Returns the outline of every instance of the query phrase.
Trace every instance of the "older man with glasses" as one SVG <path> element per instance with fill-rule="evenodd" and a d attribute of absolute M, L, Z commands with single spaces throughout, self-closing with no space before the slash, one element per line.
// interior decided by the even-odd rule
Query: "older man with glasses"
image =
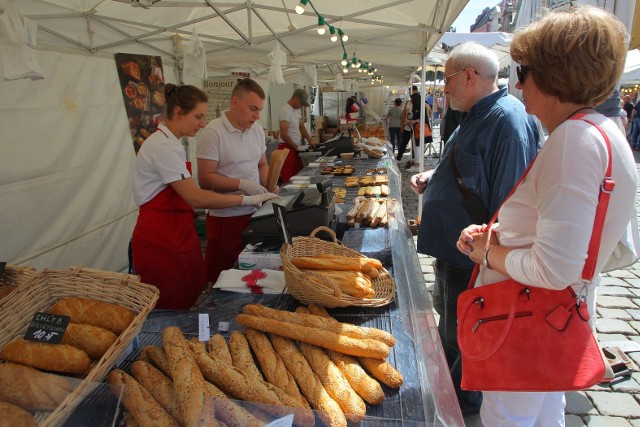
<path fill-rule="evenodd" d="M 533 118 L 527 114 L 521 102 L 497 86 L 498 60 L 493 52 L 477 43 L 465 43 L 458 46 L 451 52 L 444 69 L 444 91 L 453 109 L 464 112 L 465 116 L 446 144 L 440 164 L 433 170 L 414 175 L 411 180 L 413 190 L 425 195 L 417 246 L 418 252 L 434 256 L 435 263 L 434 307 L 440 315 L 438 329 L 463 414 L 478 412 L 482 399 L 480 392 L 464 391 L 460 389 L 461 373 L 460 352 L 457 341 L 457 298 L 467 287 L 475 263 L 456 249 L 457 240 L 462 229 L 470 223 L 486 223 L 502 202 L 539 149 L 537 127 Z M 527 70 L 522 66 L 517 74 L 525 80 Z"/>

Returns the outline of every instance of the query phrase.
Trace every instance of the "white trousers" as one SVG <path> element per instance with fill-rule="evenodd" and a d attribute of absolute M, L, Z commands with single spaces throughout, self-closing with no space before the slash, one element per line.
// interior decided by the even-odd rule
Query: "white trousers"
<path fill-rule="evenodd" d="M 483 392 L 483 400 L 480 412 L 481 419 L 484 426 L 497 427 L 565 427 L 564 411 L 566 402 L 564 392 Z"/>

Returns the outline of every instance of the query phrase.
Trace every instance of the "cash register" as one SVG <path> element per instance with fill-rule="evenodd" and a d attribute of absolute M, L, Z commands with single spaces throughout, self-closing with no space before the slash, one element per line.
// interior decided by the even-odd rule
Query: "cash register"
<path fill-rule="evenodd" d="M 286 222 L 289 233 L 293 236 L 308 236 L 316 227 L 323 226 L 335 229 L 335 200 L 333 192 L 329 191 L 331 184 L 331 180 L 316 183 L 316 187 L 297 191 L 295 193 L 267 201 L 251 216 L 249 225 L 242 234 L 244 244 L 256 244 L 261 242 L 265 244 L 283 243 L 282 234 L 277 223 L 273 203 L 284 207 L 286 211 Z"/>

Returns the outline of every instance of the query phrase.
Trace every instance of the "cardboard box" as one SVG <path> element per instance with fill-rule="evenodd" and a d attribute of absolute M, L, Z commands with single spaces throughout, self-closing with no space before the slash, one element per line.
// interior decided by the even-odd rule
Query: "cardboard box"
<path fill-rule="evenodd" d="M 245 248 L 240 254 L 238 258 L 239 269 L 247 270 L 260 269 L 282 270 L 282 263 L 279 251 L 264 251 L 254 247 L 253 245 L 249 244 Z"/>

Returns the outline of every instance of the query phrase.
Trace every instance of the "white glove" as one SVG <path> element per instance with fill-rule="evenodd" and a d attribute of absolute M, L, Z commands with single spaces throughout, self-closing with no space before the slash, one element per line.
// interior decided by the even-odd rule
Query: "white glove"
<path fill-rule="evenodd" d="M 258 183 L 244 179 L 239 179 L 239 185 L 238 189 L 244 193 L 251 196 L 252 195 L 262 194 L 268 192 L 265 188 Z"/>
<path fill-rule="evenodd" d="M 262 194 L 252 195 L 248 196 L 244 196 L 241 204 L 242 206 L 251 205 L 260 205 L 267 200 L 274 199 L 280 197 L 276 194 L 272 193 L 264 193 Z"/>

